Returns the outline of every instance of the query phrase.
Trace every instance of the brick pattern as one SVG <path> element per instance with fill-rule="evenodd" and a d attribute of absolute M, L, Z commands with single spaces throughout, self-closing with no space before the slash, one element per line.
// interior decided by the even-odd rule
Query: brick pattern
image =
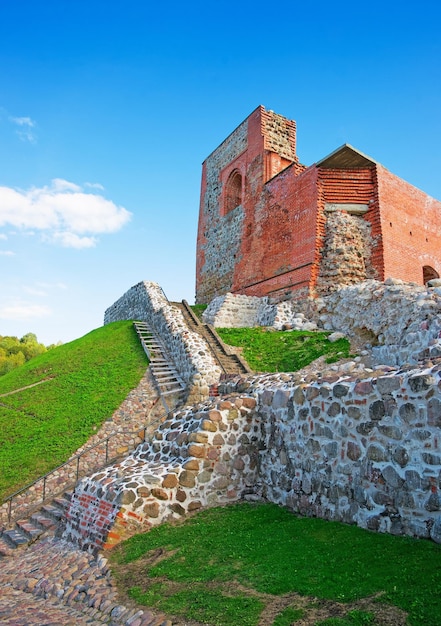
<path fill-rule="evenodd" d="M 297 299 L 316 294 L 317 281 L 321 275 L 320 292 L 332 291 L 339 284 L 347 284 L 347 272 L 332 274 L 322 270 L 323 250 L 326 246 L 326 203 L 350 203 L 367 205 L 368 211 L 360 218 L 370 225 L 369 241 L 370 251 L 366 272 L 354 272 L 351 279 L 376 278 L 382 280 L 391 277 L 423 285 L 423 266 L 429 266 L 441 274 L 441 203 L 392 174 L 372 160 L 370 166 L 329 168 L 325 164 L 306 167 L 299 163 L 296 154 L 296 126 L 294 122 L 259 106 L 247 119 L 204 163 L 197 249 L 196 302 L 207 303 L 217 296 L 230 292 L 256 296 L 270 296 L 276 300 Z M 223 187 L 235 168 L 242 177 L 242 203 L 234 215 L 226 214 Z M 340 262 L 335 255 L 335 265 Z M 329 284 L 324 284 L 326 276 Z"/>

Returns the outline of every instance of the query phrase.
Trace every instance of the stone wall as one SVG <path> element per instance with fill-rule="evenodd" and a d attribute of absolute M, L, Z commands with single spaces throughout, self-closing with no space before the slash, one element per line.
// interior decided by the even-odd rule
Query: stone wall
<path fill-rule="evenodd" d="M 188 389 L 187 402 L 197 402 L 208 396 L 210 385 L 216 383 L 219 379 L 221 371 L 215 362 L 208 347 L 202 337 L 197 333 L 191 332 L 186 324 L 181 311 L 176 307 L 170 305 L 160 286 L 153 282 L 144 281 L 137 284 L 128 291 L 105 312 L 104 324 L 121 320 L 133 320 L 146 321 L 162 341 Z"/>
<path fill-rule="evenodd" d="M 199 287 L 199 302 L 208 302 L 215 294 L 229 291 L 232 287 L 234 268 L 239 250 L 244 215 L 243 208 L 240 204 L 226 215 L 221 212 L 221 198 L 223 190 L 223 180 L 220 175 L 227 165 L 235 161 L 238 156 L 246 150 L 248 143 L 248 123 L 246 119 L 204 162 L 204 188 L 201 195 L 201 223 L 210 225 L 206 229 L 201 224 L 201 231 L 199 235 L 201 246 L 198 262 L 199 266 L 198 273 L 202 278 Z"/>
<path fill-rule="evenodd" d="M 75 490 L 67 516 L 68 521 L 64 536 L 87 550 L 93 551 L 114 545 L 123 539 L 170 519 L 179 518 L 202 507 L 212 506 L 240 499 L 253 490 L 257 471 L 259 428 L 255 411 L 255 398 L 245 397 L 197 406 L 179 411 L 161 425 L 150 443 L 144 444 L 124 460 L 80 481 Z"/>
<path fill-rule="evenodd" d="M 317 323 L 307 319 L 302 311 L 304 307 L 300 304 L 286 301 L 272 304 L 267 297 L 260 297 L 228 293 L 228 294 L 214 298 L 203 313 L 203 321 L 219 328 L 234 328 L 259 326 L 272 327 L 279 330 L 287 326 L 296 330 L 317 330 Z"/>
<path fill-rule="evenodd" d="M 223 384 L 224 398 L 181 410 L 160 426 L 151 443 L 144 444 L 124 460 L 80 482 L 75 491 L 69 513 L 65 537 L 92 551 L 114 545 L 127 537 L 170 519 L 179 518 L 200 508 L 244 499 L 260 499 L 281 504 L 300 514 L 335 520 L 382 532 L 428 538 L 441 543 L 441 368 L 440 364 L 423 369 L 394 370 L 385 366 L 375 376 L 355 379 L 338 373 L 306 382 L 301 373 L 257 376 Z"/>
<path fill-rule="evenodd" d="M 357 345 L 364 344 L 371 348 L 374 362 L 395 365 L 406 363 L 415 364 L 422 360 L 441 356 L 441 287 L 424 287 L 389 278 L 384 283 L 374 280 L 368 280 L 339 289 L 324 297 L 296 302 L 291 301 L 273 304 L 268 299 L 231 294 L 214 299 L 204 313 L 204 320 L 217 327 L 238 327 L 269 326 L 279 329 L 286 327 L 298 330 L 313 330 L 317 328 L 340 331 L 355 341 Z"/>
<path fill-rule="evenodd" d="M 301 514 L 352 523 L 364 528 L 386 532 L 429 538 L 441 543 L 441 459 L 440 442 L 441 410 L 440 377 L 441 364 L 431 368 L 386 373 L 378 378 L 359 380 L 336 377 L 306 385 L 275 384 L 265 380 L 257 394 L 261 433 L 259 465 L 259 482 L 255 491 L 269 501 L 279 503 Z"/>
<path fill-rule="evenodd" d="M 316 287 L 317 293 L 324 295 L 334 291 L 346 285 L 358 283 L 370 278 L 376 278 L 375 273 L 371 260 L 371 252 L 373 245 L 371 234 L 371 225 L 360 216 L 337 210 L 326 212 L 325 235 L 321 256 L 320 269 Z"/>
<path fill-rule="evenodd" d="M 334 329 L 372 345 L 372 351 L 375 362 L 396 365 L 407 363 L 415 364 L 424 359 L 441 356 L 441 287 L 427 288 L 388 278 L 384 283 L 371 280 L 339 290 L 325 298 L 317 300 L 315 305 L 318 311 L 317 322 L 324 328 L 330 330 Z"/>

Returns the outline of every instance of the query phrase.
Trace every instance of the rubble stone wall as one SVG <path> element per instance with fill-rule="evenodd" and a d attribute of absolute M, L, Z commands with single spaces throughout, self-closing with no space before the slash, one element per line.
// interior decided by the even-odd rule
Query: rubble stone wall
<path fill-rule="evenodd" d="M 360 216 L 341 211 L 326 212 L 325 233 L 324 243 L 321 253 L 320 270 L 316 287 L 317 292 L 323 295 L 336 290 L 345 285 L 359 283 L 367 279 L 376 277 L 371 260 L 371 251 L 373 244 L 371 234 L 371 225 Z"/>
<path fill-rule="evenodd" d="M 389 371 L 387 367 L 378 377 L 361 380 L 338 375 L 309 383 L 296 381 L 296 375 L 268 375 L 224 384 L 229 396 L 179 411 L 160 427 L 151 442 L 141 446 L 123 461 L 80 481 L 73 496 L 64 537 L 92 551 L 114 545 L 123 539 L 170 519 L 179 518 L 202 507 L 213 506 L 246 498 L 263 500 L 281 504 L 300 514 L 345 522 L 381 532 L 427 538 L 441 543 L 441 364 L 430 368 Z M 248 386 L 245 395 L 236 393 Z"/>
<path fill-rule="evenodd" d="M 157 283 L 144 281 L 134 286 L 110 307 L 105 311 L 104 324 L 121 320 L 133 320 L 146 321 L 162 341 L 181 376 L 188 386 L 188 401 L 196 402 L 208 396 L 210 385 L 218 381 L 221 373 L 212 356 L 208 347 L 202 337 L 197 333 L 190 331 L 180 310 L 176 307 L 170 305 L 161 288 Z"/>
<path fill-rule="evenodd" d="M 441 452 L 440 448 L 441 420 L 440 365 L 428 369 L 388 373 L 375 379 L 355 380 L 340 379 L 299 385 L 295 387 L 271 386 L 258 392 L 258 410 L 261 427 L 258 492 L 264 499 L 283 505 L 300 514 L 345 522 L 381 532 L 429 538 L 441 543 Z"/>
<path fill-rule="evenodd" d="M 441 286 L 424 287 L 394 279 L 387 279 L 384 283 L 371 279 L 339 289 L 324 297 L 295 302 L 291 301 L 272 304 L 267 297 L 262 298 L 231 294 L 220 296 L 212 301 L 204 313 L 204 321 L 218 327 L 238 327 L 269 326 L 279 329 L 287 327 L 297 330 L 313 330 L 317 328 L 332 331 L 341 331 L 350 338 L 371 346 L 374 362 L 396 366 L 403 363 L 415 364 L 424 359 L 441 357 Z"/>
<path fill-rule="evenodd" d="M 176 413 L 159 427 L 151 442 L 142 445 L 122 462 L 110 466 L 81 481 L 76 487 L 67 516 L 68 521 L 64 536 L 85 549 L 93 551 L 112 546 L 137 532 L 145 531 L 167 520 L 179 518 L 202 507 L 213 506 L 237 500 L 252 492 L 256 480 L 259 432 L 258 417 L 255 411 L 256 400 L 250 396 L 187 408 Z"/>

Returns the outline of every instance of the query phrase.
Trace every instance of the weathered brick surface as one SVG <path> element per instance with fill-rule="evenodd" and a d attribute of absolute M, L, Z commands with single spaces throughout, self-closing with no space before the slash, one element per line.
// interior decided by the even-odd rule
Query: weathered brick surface
<path fill-rule="evenodd" d="M 217 296 L 229 292 L 257 296 L 269 296 L 277 300 L 302 297 L 332 291 L 335 287 L 371 278 L 382 280 L 391 277 L 423 284 L 423 266 L 429 267 L 441 274 L 441 203 L 392 174 L 374 161 L 363 157 L 361 162 L 353 149 L 354 158 L 336 167 L 325 160 L 307 168 L 299 163 L 295 151 L 296 123 L 259 106 L 205 161 L 203 167 L 197 250 L 196 301 L 207 303 Z M 330 204 L 351 217 L 350 237 L 345 242 L 344 231 L 337 244 L 329 240 Z M 241 194 L 233 196 L 241 203 L 232 208 L 228 194 L 228 182 L 234 173 L 241 177 Z M 361 239 L 353 236 L 356 223 L 362 240 L 362 264 L 354 252 Z M 366 208 L 364 212 L 351 215 L 353 206 Z M 340 272 L 329 271 L 331 264 L 344 267 Z"/>

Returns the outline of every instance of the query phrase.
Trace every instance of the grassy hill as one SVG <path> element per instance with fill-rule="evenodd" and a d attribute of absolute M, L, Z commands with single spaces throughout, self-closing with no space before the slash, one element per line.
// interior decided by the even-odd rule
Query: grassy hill
<path fill-rule="evenodd" d="M 0 500 L 62 463 L 95 432 L 123 401 L 131 389 L 137 386 L 148 364 L 147 359 L 131 322 L 124 321 L 114 323 L 95 330 L 81 338 L 48 351 L 0 378 Z"/>

